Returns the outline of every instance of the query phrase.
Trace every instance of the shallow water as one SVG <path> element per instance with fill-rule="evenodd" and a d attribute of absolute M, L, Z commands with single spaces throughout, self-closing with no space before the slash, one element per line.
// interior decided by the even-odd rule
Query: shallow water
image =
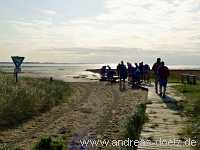
<path fill-rule="evenodd" d="M 101 65 L 91 64 L 23 64 L 22 67 L 22 71 L 21 75 L 25 76 L 44 77 L 53 77 L 53 78 L 62 80 L 67 81 L 78 81 L 76 82 L 83 81 L 92 81 L 97 80 L 99 79 L 99 75 L 85 70 L 87 69 L 91 69 L 100 68 Z M 14 69 L 14 66 L 15 65 L 6 63 L 7 64 L 0 64 L 0 70 L 10 73 L 12 73 Z"/>
<path fill-rule="evenodd" d="M 53 77 L 56 79 L 58 79 L 66 81 L 73 81 L 77 82 L 84 81 L 94 81 L 99 79 L 99 75 L 85 70 L 90 69 L 97 69 L 101 68 L 102 65 L 106 65 L 104 64 L 78 64 L 80 63 L 74 64 L 66 64 L 68 63 L 62 64 L 61 64 L 41 63 L 27 63 L 22 65 L 22 75 L 25 76 L 44 77 Z M 200 69 L 200 65 L 173 65 L 168 67 L 171 69 Z M 13 72 L 14 68 L 14 65 L 11 63 L 1 63 L 0 66 L 0 70 L 2 70 L 6 72 Z M 116 68 L 116 64 L 109 64 L 112 68 Z"/>

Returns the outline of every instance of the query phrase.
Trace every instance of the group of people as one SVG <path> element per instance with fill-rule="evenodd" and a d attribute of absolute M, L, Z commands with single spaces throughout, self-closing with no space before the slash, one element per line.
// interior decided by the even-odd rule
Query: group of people
<path fill-rule="evenodd" d="M 113 82 L 112 81 L 113 79 L 116 74 L 116 72 L 112 69 L 111 68 L 108 64 L 107 66 L 102 66 L 101 70 L 100 71 L 101 76 L 101 80 L 105 81 L 105 80 Z"/>
<path fill-rule="evenodd" d="M 127 69 L 125 69 L 126 67 L 123 62 L 122 60 L 121 64 L 118 64 L 117 67 L 117 71 L 119 78 L 123 77 L 123 81 L 125 80 L 124 77 L 128 78 L 129 83 L 132 83 L 133 87 L 135 85 L 139 85 L 143 82 L 149 82 L 150 80 L 150 66 L 147 64 L 144 65 L 143 62 L 139 63 L 140 64 L 136 63 L 133 65 L 129 62 L 127 62 Z"/>
<path fill-rule="evenodd" d="M 129 62 L 128 61 L 126 66 L 122 60 L 121 63 L 118 64 L 116 68 L 116 70 L 111 68 L 109 65 L 105 66 L 102 66 L 101 71 L 101 80 L 111 81 L 111 83 L 116 81 L 118 78 L 120 82 L 120 89 L 125 89 L 125 82 L 128 77 L 128 83 L 131 83 L 133 88 L 141 85 L 141 83 L 145 82 L 146 83 L 150 83 L 151 69 L 149 65 L 142 62 L 138 63 L 136 63 L 133 65 Z M 157 58 L 157 62 L 153 64 L 152 70 L 154 74 L 155 82 L 155 89 L 156 93 L 165 98 L 166 92 L 167 83 L 169 75 L 169 70 L 165 65 L 163 61 L 162 62 L 160 58 Z M 159 85 L 159 94 L 158 92 L 158 84 Z"/>
<path fill-rule="evenodd" d="M 125 65 L 123 61 L 117 65 L 116 71 L 109 66 L 103 66 L 101 69 L 101 79 L 104 80 L 111 81 L 111 82 L 115 81 L 116 78 L 113 76 L 117 76 L 118 77 L 120 81 L 120 86 L 122 82 L 122 85 L 124 89 L 125 87 L 125 81 L 128 77 L 128 82 L 132 84 L 133 86 L 137 86 L 141 84 L 144 80 L 144 82 L 149 82 L 150 80 L 150 66 L 147 64 L 144 65 L 143 62 L 139 63 L 140 64 L 136 63 L 133 65 L 129 62 L 127 62 L 127 66 Z"/>

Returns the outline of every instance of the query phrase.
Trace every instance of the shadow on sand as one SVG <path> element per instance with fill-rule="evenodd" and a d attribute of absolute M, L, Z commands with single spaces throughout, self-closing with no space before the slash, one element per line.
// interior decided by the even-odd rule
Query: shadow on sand
<path fill-rule="evenodd" d="M 170 96 L 167 96 L 164 98 L 161 97 L 162 101 L 165 103 L 168 108 L 174 111 L 180 112 L 183 111 L 183 106 L 178 103 L 176 99 Z"/>

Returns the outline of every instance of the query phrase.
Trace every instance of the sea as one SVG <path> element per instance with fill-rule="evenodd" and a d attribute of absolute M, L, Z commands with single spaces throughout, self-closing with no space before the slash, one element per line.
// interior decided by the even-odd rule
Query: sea
<path fill-rule="evenodd" d="M 99 64 L 79 63 L 23 63 L 21 67 L 22 69 L 21 76 L 41 77 L 45 77 L 48 78 L 52 77 L 59 80 L 63 80 L 68 82 L 85 81 L 95 81 L 99 79 L 100 78 L 99 74 L 91 72 L 85 70 L 92 69 L 98 69 L 102 67 L 100 66 L 107 65 L 111 66 L 111 68 L 116 68 L 116 64 Z M 171 69 L 191 69 L 200 70 L 200 65 L 169 65 L 168 67 Z M 14 64 L 10 63 L 0 63 L 0 70 L 9 73 L 13 73 L 14 71 Z"/>

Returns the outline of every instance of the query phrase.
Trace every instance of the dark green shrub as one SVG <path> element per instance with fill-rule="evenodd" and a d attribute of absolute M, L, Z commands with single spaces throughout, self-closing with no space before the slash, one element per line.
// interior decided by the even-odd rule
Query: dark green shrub
<path fill-rule="evenodd" d="M 43 138 L 34 146 L 33 150 L 64 150 L 65 146 L 64 147 L 64 142 L 60 139 L 54 139 L 50 137 L 46 137 L 48 138 Z"/>

